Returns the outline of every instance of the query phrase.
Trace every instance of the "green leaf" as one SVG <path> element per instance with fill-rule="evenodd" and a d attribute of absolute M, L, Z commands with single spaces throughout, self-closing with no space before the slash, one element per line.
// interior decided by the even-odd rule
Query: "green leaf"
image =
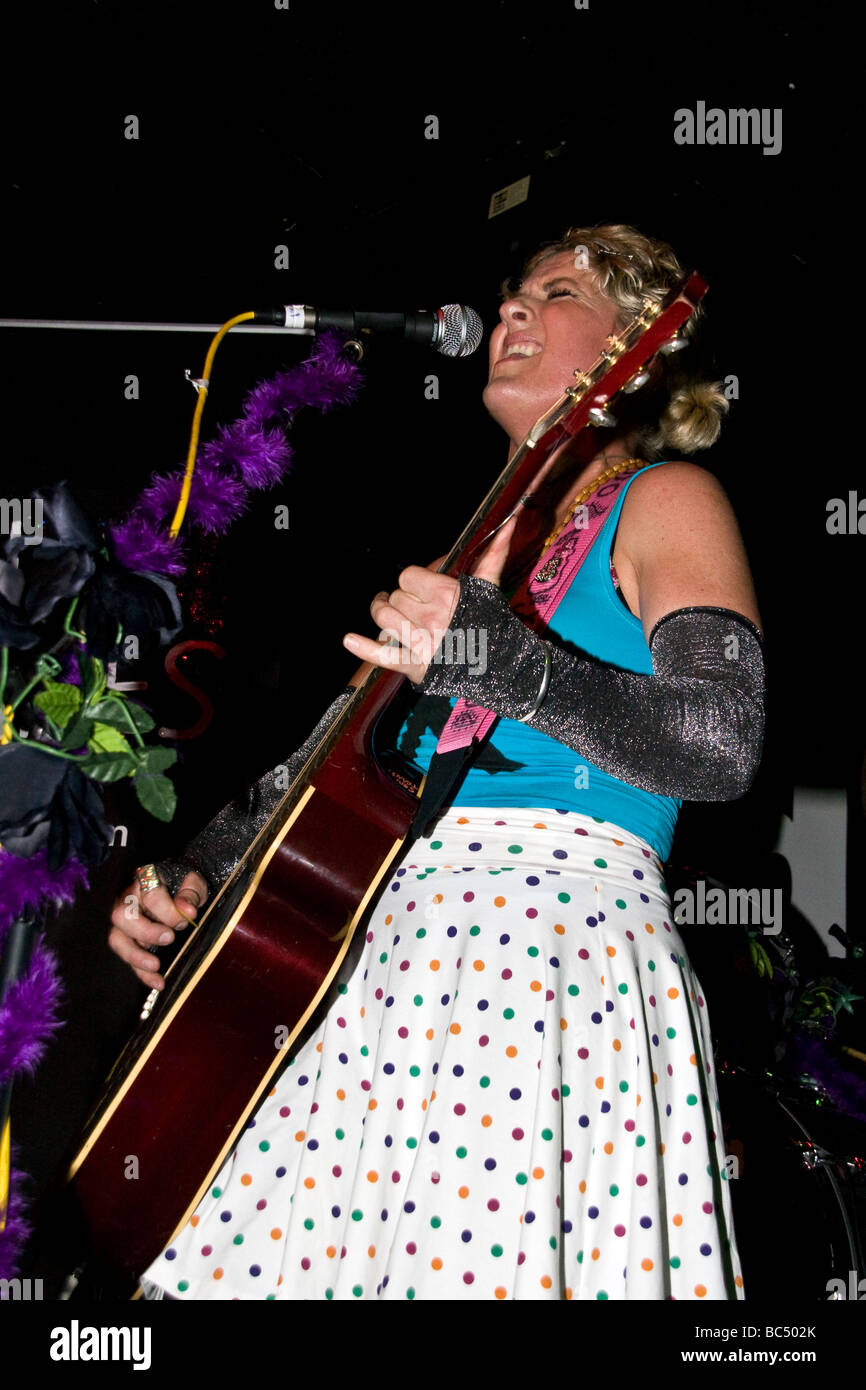
<path fill-rule="evenodd" d="M 68 723 L 60 745 L 61 750 L 68 750 L 82 747 L 88 743 L 93 729 L 93 720 L 85 715 L 80 715 Z"/>
<path fill-rule="evenodd" d="M 106 685 L 105 669 L 102 662 L 98 658 L 79 655 L 79 666 L 81 674 L 83 696 L 86 702 L 93 702 L 100 696 Z"/>
<path fill-rule="evenodd" d="M 99 781 L 116 781 L 134 772 L 137 766 L 134 758 L 120 753 L 92 753 L 77 764 L 86 775 Z"/>
<path fill-rule="evenodd" d="M 146 750 L 143 761 L 143 767 L 148 773 L 157 774 L 163 772 L 177 761 L 177 752 L 172 748 L 157 746 Z"/>
<path fill-rule="evenodd" d="M 175 789 L 170 779 L 165 776 L 139 772 L 134 779 L 136 793 L 142 806 L 158 819 L 168 822 L 173 817 L 177 801 Z"/>
<path fill-rule="evenodd" d="M 104 722 L 95 722 L 92 735 L 88 741 L 88 747 L 95 753 L 121 753 L 132 757 L 133 750 L 125 736 L 116 728 Z"/>
<path fill-rule="evenodd" d="M 78 687 L 64 683 L 48 681 L 45 689 L 34 697 L 34 705 L 48 716 L 56 726 L 63 729 L 69 720 L 78 710 L 82 701 L 82 693 Z"/>
<path fill-rule="evenodd" d="M 142 734 L 155 728 L 155 721 L 148 711 L 141 706 L 123 699 L 117 695 L 110 695 L 91 706 L 88 712 L 95 718 L 107 724 L 128 730 L 129 725 L 124 712 L 128 712 L 133 722 Z"/>
<path fill-rule="evenodd" d="M 134 702 L 124 700 L 124 706 L 131 716 L 140 733 L 145 733 L 151 730 L 155 727 L 155 721 L 150 712 Z"/>
<path fill-rule="evenodd" d="M 148 734 L 156 725 L 156 719 L 141 705 L 136 705 L 119 695 L 109 695 L 89 707 L 88 713 L 105 724 L 112 724 L 116 728 L 128 729 L 130 718 L 140 734 Z M 129 713 L 129 719 L 125 718 Z"/>

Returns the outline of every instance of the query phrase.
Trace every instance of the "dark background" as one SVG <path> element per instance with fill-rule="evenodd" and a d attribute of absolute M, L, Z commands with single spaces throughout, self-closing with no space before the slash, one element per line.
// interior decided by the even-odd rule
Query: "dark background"
<path fill-rule="evenodd" d="M 288 302 L 390 309 L 468 302 L 494 327 L 500 282 L 532 249 L 570 226 L 624 221 L 671 242 L 682 261 L 710 279 L 705 336 L 710 368 L 740 383 L 720 444 L 699 460 L 720 476 L 742 521 L 769 644 L 771 723 L 763 772 L 743 803 L 684 815 L 680 855 L 711 866 L 770 849 L 794 785 L 848 788 L 851 804 L 850 860 L 863 853 L 859 785 L 864 743 L 857 649 L 862 538 L 827 535 L 827 502 L 860 485 L 861 459 L 839 392 L 846 313 L 840 295 L 847 148 L 855 135 L 844 107 L 815 94 L 820 44 L 829 27 L 810 5 L 657 3 L 447 3 L 406 7 L 263 0 L 220 7 L 104 1 L 41 7 L 3 20 L 10 71 L 2 96 L 3 317 L 218 323 L 248 308 Z M 109 907 L 137 864 L 174 850 L 243 784 L 294 749 L 356 665 L 339 644 L 348 628 L 369 631 L 368 601 L 406 566 L 445 553 L 506 460 L 504 439 L 480 406 L 487 352 L 454 363 L 420 348 L 378 342 L 368 354 L 360 403 L 324 417 L 308 411 L 293 424 L 294 466 L 216 545 L 194 544 L 195 563 L 210 563 L 187 636 L 212 637 L 227 655 L 189 657 L 185 671 L 215 703 L 207 732 L 180 745 L 178 814 L 168 829 L 137 813 L 130 793 L 109 788 L 109 819 L 129 826 L 129 839 L 94 876 L 90 895 L 52 927 L 68 981 L 67 1023 L 33 1086 L 21 1084 L 16 1134 L 38 1192 L 44 1188 L 137 1011 L 141 988 L 104 947 Z M 183 373 L 200 374 L 207 336 L 3 329 L 3 496 L 66 477 L 99 518 L 121 517 L 151 474 L 183 463 L 195 399 Z M 250 387 L 308 354 L 310 339 L 249 336 L 237 330 L 219 350 L 202 435 L 235 418 Z M 782 108 L 783 151 L 772 157 L 755 146 L 686 147 L 673 143 L 675 110 L 708 106 Z M 151 665 L 147 695 L 161 723 L 191 726 L 199 708 Z M 529 201 L 489 220 L 491 193 L 530 174 Z M 276 504 L 290 507 L 289 531 L 273 528 Z M 277 245 L 289 245 L 290 270 L 273 268 Z M 124 399 L 124 378 L 139 377 L 140 400 Z M 439 400 L 424 399 L 427 374 L 439 376 Z M 124 139 L 125 117 L 138 116 L 139 139 Z M 424 139 L 427 116 L 439 117 L 439 139 Z M 857 925 L 852 873 L 849 929 Z"/>

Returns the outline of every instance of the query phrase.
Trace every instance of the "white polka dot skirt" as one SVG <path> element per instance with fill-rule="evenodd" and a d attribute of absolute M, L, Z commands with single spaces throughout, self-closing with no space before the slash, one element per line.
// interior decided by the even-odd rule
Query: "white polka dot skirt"
<path fill-rule="evenodd" d="M 607 822 L 578 814 L 522 808 L 451 808 L 411 850 L 383 893 L 360 947 L 324 1009 L 320 1025 L 282 1073 L 190 1221 L 146 1273 L 144 1288 L 180 1299 L 463 1299 L 720 1300 L 744 1297 L 732 1225 L 706 1006 L 675 927 L 658 857 L 645 842 Z"/>

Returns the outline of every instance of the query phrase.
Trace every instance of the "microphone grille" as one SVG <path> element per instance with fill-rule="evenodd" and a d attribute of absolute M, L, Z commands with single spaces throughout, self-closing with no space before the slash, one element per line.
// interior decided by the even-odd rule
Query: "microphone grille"
<path fill-rule="evenodd" d="M 439 333 L 435 345 L 438 352 L 450 357 L 465 357 L 474 352 L 480 345 L 483 335 L 483 326 L 481 318 L 475 310 L 468 306 L 453 304 L 442 306 L 439 312 L 440 318 Z"/>

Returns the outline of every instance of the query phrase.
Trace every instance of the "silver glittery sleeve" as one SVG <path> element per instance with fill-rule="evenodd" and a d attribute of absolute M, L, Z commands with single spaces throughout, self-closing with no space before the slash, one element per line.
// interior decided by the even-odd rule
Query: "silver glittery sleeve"
<path fill-rule="evenodd" d="M 688 607 L 666 614 L 655 626 L 649 640 L 654 674 L 633 673 L 596 660 L 551 641 L 551 674 L 546 698 L 527 723 L 588 759 L 611 776 L 652 793 L 697 801 L 723 801 L 741 797 L 752 783 L 760 761 L 764 724 L 764 668 L 760 632 L 746 617 L 726 608 Z M 461 696 L 506 718 L 519 719 L 530 711 L 540 690 L 545 668 L 545 644 L 510 608 L 499 589 L 489 581 L 470 575 L 461 579 L 461 595 L 451 623 L 452 640 L 441 642 L 419 688 L 427 694 Z M 486 631 L 486 664 L 465 660 L 471 643 L 455 640 L 458 632 Z M 450 660 L 436 660 L 447 651 Z"/>
<path fill-rule="evenodd" d="M 199 873 L 208 884 L 208 898 L 213 895 L 234 869 L 249 845 L 284 795 L 286 789 L 297 776 L 313 751 L 355 691 L 350 685 L 337 697 L 305 741 L 286 761 L 277 765 L 221 810 L 183 850 L 179 858 L 162 861 L 155 866 L 173 897 L 185 876 L 192 871 Z"/>

